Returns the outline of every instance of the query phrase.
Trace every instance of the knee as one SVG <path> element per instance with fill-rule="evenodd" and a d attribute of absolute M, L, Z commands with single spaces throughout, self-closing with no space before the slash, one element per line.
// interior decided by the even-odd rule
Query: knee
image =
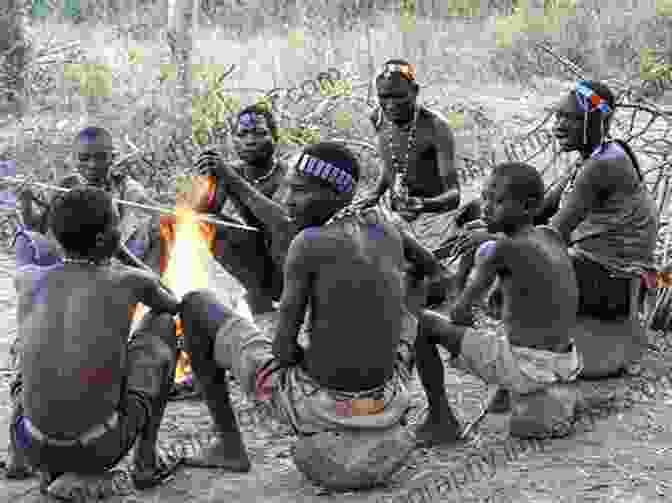
<path fill-rule="evenodd" d="M 183 296 L 182 303 L 182 310 L 181 317 L 184 319 L 200 319 L 207 310 L 207 306 L 216 302 L 216 298 L 213 293 L 207 290 L 195 290 L 189 292 Z"/>

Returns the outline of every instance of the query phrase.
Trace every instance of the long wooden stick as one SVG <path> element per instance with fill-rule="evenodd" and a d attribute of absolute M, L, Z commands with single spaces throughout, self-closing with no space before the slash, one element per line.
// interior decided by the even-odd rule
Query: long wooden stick
<path fill-rule="evenodd" d="M 7 176 L 0 176 L 0 182 L 5 181 L 30 185 L 49 190 L 68 193 L 72 189 L 67 189 L 39 182 L 27 182 L 27 179 L 23 178 Z M 201 221 L 224 227 L 230 227 L 259 232 L 258 228 L 245 225 L 228 222 L 217 219 L 207 215 L 200 214 L 195 217 L 197 221 Z M 152 206 L 114 198 L 114 202 L 120 204 L 146 210 L 174 216 L 178 214 L 173 210 L 156 206 Z"/>

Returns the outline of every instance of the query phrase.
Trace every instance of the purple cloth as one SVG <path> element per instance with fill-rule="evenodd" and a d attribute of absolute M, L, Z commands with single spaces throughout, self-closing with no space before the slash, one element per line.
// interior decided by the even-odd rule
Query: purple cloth
<path fill-rule="evenodd" d="M 17 199 L 15 194 L 11 191 L 0 191 L 0 208 L 11 209 L 15 209 L 17 204 Z M 17 173 L 16 164 L 14 160 L 8 160 L 4 161 L 0 161 L 0 178 L 9 176 L 14 177 Z"/>
<path fill-rule="evenodd" d="M 16 421 L 15 428 L 15 435 L 17 446 L 18 448 L 23 450 L 27 449 L 31 446 L 32 442 L 32 437 L 25 427 L 25 422 L 30 420 L 28 418 L 23 416 L 19 416 Z"/>
<path fill-rule="evenodd" d="M 16 264 L 17 268 L 28 265 L 49 266 L 62 262 L 62 258 L 56 254 L 46 237 L 36 232 L 26 230 L 22 226 L 17 232 L 15 237 L 16 257 Z"/>
<path fill-rule="evenodd" d="M 600 160 L 612 160 L 621 159 L 627 157 L 627 154 L 624 150 L 618 143 L 614 142 L 607 143 L 609 144 L 599 146 L 591 155 L 591 159 Z"/>
<path fill-rule="evenodd" d="M 488 240 L 480 245 L 477 251 L 477 257 L 482 260 L 489 258 L 494 254 L 496 247 L 497 242 L 494 240 Z"/>

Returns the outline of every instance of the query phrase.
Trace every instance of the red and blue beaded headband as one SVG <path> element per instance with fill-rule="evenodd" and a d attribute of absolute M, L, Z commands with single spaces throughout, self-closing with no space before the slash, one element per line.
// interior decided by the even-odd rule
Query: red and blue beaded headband
<path fill-rule="evenodd" d="M 416 78 L 416 74 L 413 65 L 409 64 L 405 64 L 387 63 L 384 67 L 382 72 L 378 75 L 383 77 L 388 78 L 394 73 L 400 73 L 402 77 L 411 82 L 415 82 Z"/>
<path fill-rule="evenodd" d="M 296 166 L 296 171 L 301 174 L 319 178 L 327 182 L 335 188 L 338 193 L 349 193 L 353 191 L 354 187 L 354 180 L 351 174 L 331 163 L 304 153 L 299 160 Z"/>
<path fill-rule="evenodd" d="M 588 86 L 586 81 L 579 81 L 576 86 L 575 93 L 578 105 L 585 112 L 591 112 L 598 110 L 606 114 L 612 111 L 605 99 L 598 95 Z"/>

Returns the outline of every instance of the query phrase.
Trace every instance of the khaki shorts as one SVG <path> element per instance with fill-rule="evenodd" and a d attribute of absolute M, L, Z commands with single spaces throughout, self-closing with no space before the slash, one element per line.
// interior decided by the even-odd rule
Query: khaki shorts
<path fill-rule="evenodd" d="M 495 333 L 468 329 L 462 341 L 461 355 L 467 369 L 488 383 L 500 386 L 518 394 L 527 394 L 539 391 L 557 383 L 574 381 L 583 368 L 581 358 L 574 343 L 570 352 L 560 353 L 511 345 L 504 326 L 500 326 Z"/>
<path fill-rule="evenodd" d="M 300 366 L 275 371 L 271 378 L 272 396 L 268 404 L 275 418 L 292 426 L 297 433 L 305 435 L 348 428 L 363 429 L 385 429 L 399 424 L 410 406 L 410 395 L 400 367 L 387 383 L 379 388 L 358 394 L 343 393 L 321 388 Z M 256 381 L 259 371 L 273 360 L 272 338 L 265 334 L 253 323 L 241 317 L 233 316 L 224 322 L 218 331 L 214 345 L 214 357 L 220 366 L 230 369 L 248 398 L 257 401 Z"/>

